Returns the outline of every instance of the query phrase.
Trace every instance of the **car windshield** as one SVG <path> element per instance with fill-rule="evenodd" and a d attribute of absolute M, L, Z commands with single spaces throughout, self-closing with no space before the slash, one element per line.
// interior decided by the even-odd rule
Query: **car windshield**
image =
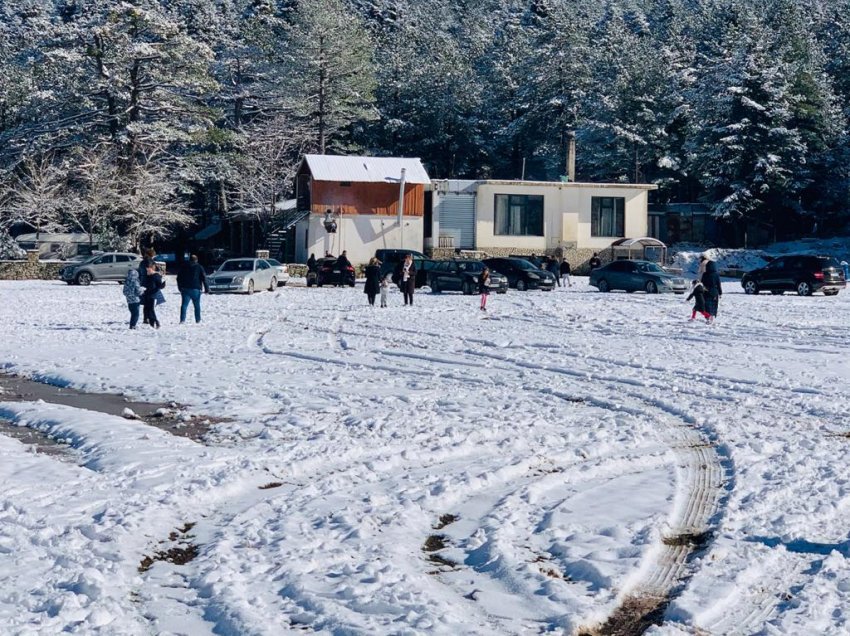
<path fill-rule="evenodd" d="M 268 263 L 274 267 L 277 267 L 281 265 L 281 263 L 275 259 L 265 259 L 267 263 Z"/>
<path fill-rule="evenodd" d="M 652 273 L 667 273 L 658 264 L 652 263 L 638 263 L 638 270 L 643 272 Z"/>
<path fill-rule="evenodd" d="M 840 268 L 840 265 L 836 258 L 830 257 L 821 257 L 817 260 L 819 260 L 821 267 L 827 267 Z"/>
<path fill-rule="evenodd" d="M 459 264 L 459 270 L 472 273 L 477 273 L 483 271 L 484 267 L 485 267 L 483 263 L 474 261 L 470 261 L 468 262 L 463 262 Z"/>
<path fill-rule="evenodd" d="M 222 264 L 222 266 L 218 269 L 221 271 L 253 271 L 254 267 L 254 260 L 244 259 L 242 260 L 229 260 Z"/>
<path fill-rule="evenodd" d="M 527 260 L 518 258 L 516 259 L 511 259 L 511 263 L 518 269 L 525 270 L 535 270 L 539 269 Z"/>

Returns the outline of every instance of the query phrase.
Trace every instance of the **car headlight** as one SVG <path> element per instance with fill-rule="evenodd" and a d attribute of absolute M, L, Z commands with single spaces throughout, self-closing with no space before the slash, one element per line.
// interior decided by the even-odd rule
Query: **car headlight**
<path fill-rule="evenodd" d="M 532 280 L 539 280 L 540 278 L 540 276 L 534 273 L 528 273 L 528 278 Z"/>
<path fill-rule="evenodd" d="M 237 276 L 235 277 L 234 277 L 232 282 L 235 284 L 241 284 L 244 280 L 244 276 Z"/>

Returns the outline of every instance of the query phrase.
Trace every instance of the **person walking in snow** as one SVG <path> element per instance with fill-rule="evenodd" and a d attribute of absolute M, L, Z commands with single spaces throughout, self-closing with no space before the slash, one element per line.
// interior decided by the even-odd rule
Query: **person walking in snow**
<path fill-rule="evenodd" d="M 369 305 L 374 307 L 375 299 L 380 290 L 381 281 L 380 280 L 380 262 L 376 257 L 372 257 L 365 269 L 365 279 L 364 291 L 367 295 Z"/>
<path fill-rule="evenodd" d="M 157 297 L 161 295 L 161 290 L 166 286 L 161 276 L 157 271 L 155 265 L 151 264 L 147 269 L 145 291 L 143 295 L 144 310 L 145 314 L 148 318 L 148 324 L 159 330 L 160 325 L 155 312 L 155 306 L 157 303 Z"/>
<path fill-rule="evenodd" d="M 548 261 L 546 268 L 550 273 L 552 273 L 558 286 L 561 287 L 560 276 L 560 267 L 557 258 L 552 257 Z"/>
<path fill-rule="evenodd" d="M 142 300 L 143 290 L 139 280 L 139 275 L 137 270 L 130 270 L 124 282 L 123 293 L 127 302 L 130 315 L 129 329 L 136 329 L 139 318 L 140 305 Z"/>
<path fill-rule="evenodd" d="M 199 264 L 197 255 L 192 254 L 188 263 L 184 263 L 177 276 L 177 286 L 181 295 L 180 324 L 185 323 L 188 308 L 191 301 L 194 309 L 195 323 L 201 323 L 201 310 L 200 299 L 202 291 L 209 294 L 209 288 L 204 270 Z"/>
<path fill-rule="evenodd" d="M 703 254 L 700 256 L 701 268 L 704 270 L 700 280 L 706 291 L 706 297 L 705 304 L 706 310 L 710 315 L 708 322 L 713 323 L 717 315 L 720 296 L 722 296 L 722 289 L 716 263 Z"/>
<path fill-rule="evenodd" d="M 706 292 L 704 285 L 698 280 L 692 280 L 692 290 L 686 301 L 694 300 L 694 305 L 692 310 L 691 321 L 695 320 L 696 314 L 699 312 L 706 320 L 708 322 L 710 318 L 710 314 L 706 310 L 705 296 Z"/>
<path fill-rule="evenodd" d="M 480 296 L 480 310 L 486 312 L 486 306 L 489 293 L 489 287 L 490 275 L 489 268 L 485 267 L 479 277 L 478 284 L 478 289 Z"/>
<path fill-rule="evenodd" d="M 568 261 L 565 258 L 560 265 L 560 275 L 564 286 L 572 286 L 571 279 L 570 280 L 571 272 L 571 267 Z"/>
<path fill-rule="evenodd" d="M 383 277 L 380 282 L 380 304 L 381 308 L 385 308 L 389 305 L 387 303 L 389 288 L 391 283 L 392 275 L 389 271 Z"/>

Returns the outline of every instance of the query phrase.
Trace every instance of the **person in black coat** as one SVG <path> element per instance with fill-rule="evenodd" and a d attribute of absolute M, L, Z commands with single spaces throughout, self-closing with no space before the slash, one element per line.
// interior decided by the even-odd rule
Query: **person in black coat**
<path fill-rule="evenodd" d="M 559 273 L 560 273 L 560 267 L 558 262 L 556 258 L 552 257 L 548 261 L 546 265 L 546 270 L 553 274 L 557 284 L 560 288 L 561 285 Z"/>
<path fill-rule="evenodd" d="M 705 288 L 701 282 L 695 279 L 692 283 L 692 290 L 690 295 L 686 299 L 687 302 L 694 298 L 694 304 L 690 321 L 694 320 L 698 311 L 708 322 L 710 315 L 706 310 L 706 305 L 705 298 L 706 292 Z"/>
<path fill-rule="evenodd" d="M 307 266 L 308 272 L 312 272 L 315 271 L 316 267 L 316 259 L 314 253 L 311 253 L 311 254 L 307 261 Z"/>
<path fill-rule="evenodd" d="M 143 287 L 147 287 L 147 272 L 150 267 L 154 267 L 156 269 L 155 259 L 156 254 L 154 248 L 148 248 L 144 253 L 144 255 L 138 267 L 139 279 L 139 284 Z M 147 312 L 147 306 L 143 304 L 143 324 L 152 324 L 149 316 Z"/>
<path fill-rule="evenodd" d="M 192 254 L 188 263 L 184 263 L 177 275 L 177 285 L 181 295 L 180 324 L 185 323 L 188 307 L 191 301 L 194 308 L 195 323 L 201 322 L 201 313 L 200 298 L 202 291 L 209 294 L 209 288 L 204 270 L 198 262 L 198 257 Z"/>
<path fill-rule="evenodd" d="M 338 285 L 344 285 L 347 268 L 352 267 L 351 263 L 347 257 L 347 253 L 344 249 L 343 251 L 336 261 L 335 268 L 338 268 L 340 273 L 338 281 Z"/>
<path fill-rule="evenodd" d="M 599 258 L 597 253 L 594 253 L 592 257 L 589 260 L 589 271 L 591 272 L 595 269 L 601 267 L 601 259 Z"/>
<path fill-rule="evenodd" d="M 369 305 L 374 307 L 376 297 L 380 291 L 381 263 L 376 257 L 372 257 L 365 269 L 365 282 L 364 291 L 367 295 Z"/>
<path fill-rule="evenodd" d="M 413 297 L 415 289 L 416 269 L 412 259 L 412 255 L 408 253 L 405 257 L 400 270 L 399 285 L 404 297 L 404 306 L 413 305 Z"/>
<path fill-rule="evenodd" d="M 161 276 L 156 270 L 155 265 L 152 264 L 147 267 L 145 290 L 143 297 L 144 311 L 149 320 L 148 324 L 155 328 L 160 328 L 160 324 L 157 318 L 155 311 L 157 293 L 166 286 Z"/>
<path fill-rule="evenodd" d="M 708 321 L 713 322 L 717 314 L 720 296 L 722 296 L 722 289 L 720 279 L 715 262 L 710 260 L 703 254 L 699 259 L 704 262 L 705 268 L 701 278 L 701 282 L 706 291 L 706 300 L 705 302 L 706 310 L 710 315 Z"/>
<path fill-rule="evenodd" d="M 478 283 L 478 290 L 481 299 L 480 306 L 480 310 L 486 311 L 486 305 L 489 294 L 489 289 L 490 275 L 489 268 L 485 267 L 479 276 Z"/>
<path fill-rule="evenodd" d="M 560 265 L 560 275 L 565 286 L 573 286 L 570 279 L 571 273 L 571 267 L 568 261 L 564 259 Z"/>

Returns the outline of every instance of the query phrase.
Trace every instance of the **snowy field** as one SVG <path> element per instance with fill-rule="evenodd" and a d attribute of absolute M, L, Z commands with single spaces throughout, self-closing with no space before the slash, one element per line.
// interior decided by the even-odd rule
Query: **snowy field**
<path fill-rule="evenodd" d="M 193 414 L 228 418 L 201 444 L 132 420 L 43 403 L 0 402 L 0 417 L 62 439 L 74 449 L 67 458 L 42 455 L 10 437 L 0 436 L 0 634 L 283 634 L 575 634 L 602 624 L 630 599 L 661 599 L 664 622 L 652 634 L 850 634 L 850 337 L 850 297 L 744 296 L 737 282 L 726 282 L 716 325 L 687 321 L 691 309 L 681 296 L 598 293 L 581 278 L 573 288 L 492 296 L 486 320 L 475 296 L 416 294 L 416 309 L 404 308 L 394 290 L 387 310 L 368 308 L 360 284 L 354 289 L 284 288 L 251 296 L 205 296 L 203 325 L 177 325 L 178 298 L 172 281 L 160 313 L 163 329 L 126 330 L 127 313 L 119 284 L 69 287 L 57 282 L 0 282 L 0 362 L 6 370 L 94 392 L 120 392 L 137 399 L 181 403 Z M 195 557 L 183 564 L 145 558 L 174 549 Z"/>

